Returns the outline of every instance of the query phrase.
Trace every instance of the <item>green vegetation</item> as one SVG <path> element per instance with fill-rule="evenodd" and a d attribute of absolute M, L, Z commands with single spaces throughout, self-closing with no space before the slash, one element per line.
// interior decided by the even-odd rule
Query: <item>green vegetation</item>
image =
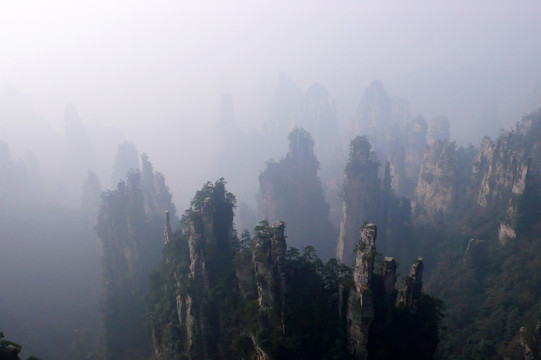
<path fill-rule="evenodd" d="M 18 356 L 22 349 L 22 346 L 10 340 L 6 340 L 4 334 L 0 330 L 0 360 L 21 360 Z M 29 360 L 40 360 L 40 359 L 32 355 L 26 359 Z"/>
<path fill-rule="evenodd" d="M 389 359 L 432 359 L 440 340 L 439 335 L 444 313 L 444 306 L 442 301 L 426 294 L 421 294 L 416 307 L 412 308 L 404 306 L 393 307 L 390 315 L 385 313 L 385 300 L 382 286 L 381 275 L 375 275 L 373 290 L 375 317 L 370 330 L 368 345 L 370 359 L 384 360 Z"/>
<path fill-rule="evenodd" d="M 539 112 L 525 117 L 524 123 L 532 122 L 528 132 L 505 132 L 495 143 L 490 163 L 483 157 L 477 167 L 477 177 L 498 170 L 487 182 L 490 187 L 487 197 L 489 206 L 483 207 L 477 204 L 479 178 L 471 179 L 472 174 L 466 170 L 472 164 L 473 148 L 458 149 L 459 187 L 456 209 L 441 221 L 417 227 L 418 239 L 415 245 L 430 266 L 425 283 L 428 290 L 446 302 L 446 316 L 438 353 L 440 358 L 453 360 L 472 359 L 525 359 L 526 349 L 521 343 L 532 343 L 533 358 L 538 358 L 537 347 L 541 336 L 534 331 L 537 323 L 541 318 L 541 251 L 540 186 L 538 161 L 540 157 L 538 141 L 541 133 L 541 118 Z M 519 173 L 522 158 L 528 165 L 528 171 L 524 179 L 524 191 L 521 195 L 512 193 L 512 184 L 521 182 Z M 498 231 L 502 222 L 516 231 L 516 238 L 500 238 Z M 530 333 L 523 342 L 520 335 L 522 326 Z"/>
<path fill-rule="evenodd" d="M 155 172 L 147 157 L 142 155 L 142 171 L 135 170 L 128 173 L 126 182 L 120 181 L 116 190 L 103 192 L 102 202 L 95 229 L 103 244 L 104 292 L 102 307 L 105 335 L 106 359 L 128 358 L 133 359 L 144 359 L 150 354 L 151 342 L 144 326 L 145 300 L 148 289 L 148 275 L 159 267 L 163 240 L 163 211 L 168 210 L 174 218 L 175 210 L 171 203 L 171 197 L 160 173 Z"/>
<path fill-rule="evenodd" d="M 286 331 L 287 344 L 286 359 L 349 359 L 345 343 L 345 326 L 338 312 L 340 286 L 347 286 L 351 281 L 351 269 L 345 265 L 341 265 L 333 258 L 324 264 L 317 255 L 314 247 L 306 246 L 301 254 L 295 248 L 287 252 L 285 272 L 286 276 L 286 285 L 284 315 L 284 323 Z"/>
<path fill-rule="evenodd" d="M 292 247 L 286 250 L 282 222 L 272 226 L 264 219 L 253 230 L 253 237 L 246 230 L 239 241 L 232 225 L 235 197 L 225 190 L 225 181 L 221 179 L 214 183 L 207 182 L 196 194 L 182 221 L 183 226 L 164 248 L 160 270 L 151 274 L 146 319 L 154 345 L 153 360 L 172 359 L 255 359 L 258 351 L 263 351 L 272 359 L 353 359 L 347 347 L 346 312 L 348 294 L 353 285 L 352 269 L 332 258 L 324 264 L 313 246 L 307 246 L 301 250 Z M 439 339 L 438 332 L 442 316 L 442 302 L 423 294 L 416 309 L 397 308 L 390 318 L 378 311 L 373 328 L 369 342 L 375 358 L 409 359 L 416 355 L 418 359 L 429 359 Z M 384 353 L 390 345 L 393 351 Z M 386 299 L 374 298 L 383 303 Z M 380 274 L 373 280 L 379 282 Z"/>

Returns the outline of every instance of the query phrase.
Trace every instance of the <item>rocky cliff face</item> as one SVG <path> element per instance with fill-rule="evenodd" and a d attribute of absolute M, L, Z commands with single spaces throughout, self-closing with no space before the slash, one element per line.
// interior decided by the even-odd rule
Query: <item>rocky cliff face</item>
<path fill-rule="evenodd" d="M 285 293 L 285 267 L 286 245 L 284 230 L 286 225 L 282 222 L 277 222 L 272 227 L 258 231 L 254 240 L 254 244 L 252 252 L 252 260 L 257 290 L 257 300 L 259 313 L 261 317 L 259 327 L 259 329 L 251 336 L 258 360 L 264 360 L 272 358 L 260 343 L 264 341 L 265 334 L 272 332 L 276 332 L 285 335 L 285 329 L 283 316 Z"/>
<path fill-rule="evenodd" d="M 524 192 L 529 163 L 526 153 L 524 148 L 516 148 L 512 137 L 516 137 L 516 133 L 508 132 L 499 137 L 495 142 L 485 137 L 481 146 L 480 151 L 474 162 L 472 174 L 478 185 L 477 203 L 482 207 L 486 207 L 490 205 L 509 198 L 511 194 L 519 195 Z"/>
<path fill-rule="evenodd" d="M 161 269 L 153 281 L 148 315 L 154 346 L 153 360 L 162 360 L 175 358 L 198 359 L 227 359 L 238 358 L 258 360 L 347 358 L 368 359 L 371 350 L 376 354 L 395 340 L 389 339 L 389 344 L 378 344 L 379 335 L 373 335 L 374 327 L 383 329 L 387 334 L 396 324 L 394 312 L 397 292 L 395 288 L 397 265 L 393 258 L 387 258 L 381 274 L 374 273 L 376 229 L 374 223 L 364 226 L 355 253 L 355 266 L 354 271 L 332 259 L 324 265 L 311 246 L 301 251 L 286 248 L 285 223 L 277 222 L 271 226 L 264 220 L 255 227 L 253 239 L 244 233 L 239 241 L 232 230 L 234 198 L 224 190 L 222 181 L 213 185 L 208 183 L 197 195 L 183 220 L 184 230 L 176 233 L 166 245 Z M 415 302 L 420 293 L 420 287 L 416 287 L 410 298 Z M 408 329 L 419 327 L 407 320 Z"/>
<path fill-rule="evenodd" d="M 355 267 L 353 271 L 353 283 L 346 293 L 348 298 L 346 315 L 348 352 L 356 359 L 403 358 L 433 359 L 438 339 L 434 331 L 437 327 L 441 314 L 427 322 L 422 318 L 438 308 L 435 302 L 428 306 L 426 299 L 430 298 L 422 293 L 422 279 L 423 263 L 420 257 L 412 267 L 410 273 L 405 280 L 404 287 L 398 291 L 395 287 L 397 276 L 397 262 L 392 258 L 388 257 L 384 258 L 381 272 L 377 274 L 374 270 L 376 251 L 375 243 L 378 230 L 374 224 L 366 224 L 361 231 L 361 238 L 356 248 L 356 256 Z M 430 329 L 425 333 L 416 331 L 422 329 Z"/>
<path fill-rule="evenodd" d="M 541 335 L 541 322 L 537 321 L 535 324 L 528 326 L 524 326 L 520 328 L 519 333 L 520 344 L 523 349 L 524 360 L 533 360 L 538 359 L 540 355 Z"/>
<path fill-rule="evenodd" d="M 415 191 L 414 212 L 418 219 L 433 219 L 437 216 L 441 216 L 446 214 L 451 210 L 455 204 L 457 195 L 456 183 L 457 177 L 456 173 L 458 166 L 454 142 L 437 140 L 425 150 Z"/>
<path fill-rule="evenodd" d="M 275 307 L 275 304 L 281 304 L 284 288 L 284 280 L 283 276 L 285 263 L 286 245 L 284 232 L 285 224 L 282 222 L 277 222 L 268 231 L 259 231 L 256 236 L 252 253 L 252 260 L 257 283 L 258 303 L 261 310 L 268 313 Z"/>
<path fill-rule="evenodd" d="M 178 315 L 181 317 L 182 312 L 182 304 L 185 304 L 185 312 L 186 340 L 188 348 L 187 352 L 195 356 L 203 356 L 203 358 L 209 358 L 214 349 L 206 344 L 209 330 L 212 307 L 210 306 L 209 301 L 206 297 L 199 298 L 194 301 L 194 294 L 208 293 L 210 286 L 210 280 L 208 265 L 208 260 L 206 254 L 209 248 L 216 246 L 216 239 L 214 235 L 214 205 L 210 198 L 206 198 L 198 214 L 193 214 L 199 218 L 193 218 L 187 227 L 188 241 L 190 258 L 189 273 L 189 281 L 193 288 L 181 302 L 181 310 Z"/>
<path fill-rule="evenodd" d="M 250 359 L 272 359 L 265 337 L 274 332 L 284 333 L 283 318 L 286 244 L 284 232 L 285 224 L 279 221 L 272 226 L 265 224 L 256 228 L 256 234 L 250 244 L 239 244 L 232 230 L 234 198 L 225 190 L 223 181 L 212 184 L 208 184 L 198 193 L 184 219 L 184 230 L 176 234 L 174 239 L 167 244 L 162 271 L 164 278 L 173 284 L 172 291 L 164 294 L 160 289 L 159 298 L 154 299 L 157 309 L 163 309 L 168 299 L 176 305 L 170 309 L 175 314 L 167 319 L 153 317 L 152 326 L 155 359 L 168 359 L 177 357 L 181 354 L 191 359 L 228 359 L 240 356 Z M 169 331 L 177 326 L 179 332 Z M 184 252 L 177 250 L 183 247 L 187 248 Z"/>
<path fill-rule="evenodd" d="M 343 218 L 340 225 L 340 233 L 337 248 L 337 258 L 347 264 L 351 263 L 353 256 L 353 251 L 358 239 L 359 230 L 365 221 L 376 222 L 380 220 L 381 206 L 380 182 L 378 178 L 378 170 L 379 164 L 375 158 L 375 154 L 371 150 L 370 144 L 365 137 L 357 137 L 350 143 L 350 157 L 345 169 L 345 181 L 343 193 Z"/>
<path fill-rule="evenodd" d="M 225 350 L 217 346 L 216 339 L 223 338 L 228 339 L 229 335 L 223 334 L 220 330 L 229 325 L 229 318 L 218 312 L 217 305 L 220 296 L 216 292 L 220 286 L 227 286 L 232 288 L 221 294 L 225 297 L 230 295 L 233 299 L 236 294 L 232 280 L 223 278 L 231 268 L 231 259 L 233 255 L 231 244 L 233 238 L 232 229 L 234 201 L 226 191 L 223 182 L 218 182 L 213 186 L 207 185 L 198 195 L 187 220 L 185 230 L 189 247 L 189 271 L 187 279 L 189 290 L 184 294 L 180 294 L 181 302 L 185 304 L 185 322 L 187 351 L 192 357 L 210 359 L 217 358 Z M 178 315 L 182 316 L 182 308 Z"/>
<path fill-rule="evenodd" d="M 353 274 L 354 285 L 350 291 L 348 301 L 347 322 L 348 346 L 349 352 L 356 358 L 365 360 L 368 356 L 367 346 L 369 330 L 374 317 L 373 300 L 371 289 L 371 285 L 374 265 L 375 245 L 377 230 L 375 224 L 366 224 L 361 231 L 361 238 L 357 246 L 356 253 L 355 266 Z"/>
<path fill-rule="evenodd" d="M 398 306 L 404 306 L 409 308 L 416 309 L 418 305 L 417 302 L 421 295 L 422 289 L 422 273 L 424 266 L 422 258 L 418 257 L 417 262 L 412 265 L 409 275 L 406 278 L 404 288 L 400 290 L 397 302 Z"/>
<path fill-rule="evenodd" d="M 541 146 L 538 142 L 538 137 L 541 132 L 541 123 L 539 111 L 522 119 L 513 131 L 504 132 L 497 140 L 493 141 L 488 138 L 484 139 L 479 152 L 474 161 L 472 169 L 472 193 L 476 200 L 478 206 L 485 209 L 492 209 L 498 211 L 502 219 L 498 231 L 498 237 L 501 243 L 505 243 L 516 237 L 516 228 L 519 221 L 520 204 L 522 204 L 522 211 L 534 212 L 534 208 L 526 209 L 527 198 L 537 198 L 534 190 L 527 195 L 528 189 L 536 188 L 540 182 L 541 156 Z"/>
<path fill-rule="evenodd" d="M 123 358 L 142 359 L 149 355 L 150 346 L 143 323 L 143 316 L 145 307 L 144 298 L 148 289 L 147 280 L 150 273 L 157 268 L 160 262 L 163 239 L 163 210 L 175 211 L 170 201 L 171 197 L 164 184 L 163 176 L 154 172 L 149 162 L 149 167 L 146 172 L 130 172 L 126 182 L 121 181 L 116 190 L 104 193 L 96 227 L 97 232 L 102 241 L 104 256 L 103 260 L 104 286 L 103 312 L 105 329 L 106 351 L 108 359 L 118 359 Z M 152 183 L 158 182 L 163 185 L 162 189 L 166 196 L 161 197 L 154 193 L 145 191 L 143 179 L 145 178 Z M 161 210 L 146 204 L 161 204 Z M 164 202 L 164 198 L 170 200 Z"/>

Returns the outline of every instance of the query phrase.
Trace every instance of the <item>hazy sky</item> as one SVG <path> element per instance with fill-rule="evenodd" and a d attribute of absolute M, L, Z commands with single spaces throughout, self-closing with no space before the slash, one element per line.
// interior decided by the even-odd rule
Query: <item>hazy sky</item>
<path fill-rule="evenodd" d="M 258 128 L 267 115 L 265 106 L 275 87 L 279 71 L 283 71 L 304 90 L 314 82 L 324 83 L 337 105 L 340 122 L 347 124 L 365 87 L 373 80 L 381 80 L 390 93 L 410 100 L 413 115 L 422 111 L 430 116 L 450 113 L 451 109 L 427 99 L 425 94 L 434 94 L 433 89 L 415 81 L 421 77 L 431 79 L 432 73 L 458 74 L 467 80 L 470 73 L 460 69 L 473 69 L 472 74 L 487 80 L 486 86 L 493 86 L 497 98 L 507 98 L 512 92 L 522 99 L 540 79 L 541 26 L 539 22 L 541 1 L 428 1 L 424 2 L 352 1 L 223 1 L 216 2 L 186 1 L 49 1 L 1 0 L 0 5 L 0 86 L 11 84 L 30 97 L 35 113 L 57 131 L 62 133 L 64 109 L 67 103 L 74 102 L 85 124 L 96 121 L 106 125 L 114 125 L 142 151 L 147 151 L 155 165 L 167 175 L 174 165 L 188 163 L 190 159 L 179 160 L 181 154 L 198 152 L 203 160 L 212 156 L 213 128 L 218 116 L 220 95 L 227 91 L 234 96 L 236 116 L 241 125 Z M 9 136 L 11 119 L 0 119 L 0 127 Z M 502 105 L 521 112 L 522 104 Z M 491 81 L 493 73 L 501 73 L 504 80 Z M 457 107 L 456 100 L 448 105 Z"/>
<path fill-rule="evenodd" d="M 0 4 L 0 81 L 14 84 L 22 91 L 32 95 L 38 109 L 59 128 L 65 103 L 73 101 L 88 118 L 131 125 L 136 120 L 159 116 L 174 117 L 181 113 L 197 116 L 203 102 L 217 103 L 221 92 L 228 91 L 241 96 L 249 94 L 262 82 L 274 83 L 277 73 L 283 70 L 301 86 L 306 87 L 316 81 L 326 84 L 331 95 L 352 87 L 363 89 L 372 80 L 425 67 L 438 67 L 447 70 L 468 66 L 499 68 L 515 65 L 519 59 L 529 60 L 538 59 L 541 46 L 540 2 L 494 1 L 481 2 L 441 1 L 411 2 L 341 1 L 282 1 L 208 2 L 192 1 L 43 1 L 3 0 Z"/>

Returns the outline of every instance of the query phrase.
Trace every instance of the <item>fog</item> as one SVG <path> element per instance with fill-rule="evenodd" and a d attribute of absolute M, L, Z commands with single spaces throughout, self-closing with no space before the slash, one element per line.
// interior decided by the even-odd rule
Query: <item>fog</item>
<path fill-rule="evenodd" d="M 535 2 L 421 2 L 404 4 L 397 2 L 169 2 L 74 2 L 4 1 L 0 13 L 0 82 L 15 87 L 25 98 L 33 116 L 24 123 L 14 115 L 6 114 L 1 123 L 3 138 L 18 155 L 30 148 L 37 148 L 51 136 L 42 136 L 45 128 L 62 135 L 64 108 L 69 102 L 75 105 L 85 126 L 99 131 L 108 129 L 117 136 L 110 143 L 126 139 L 135 143 L 140 151 L 148 153 L 158 169 L 166 174 L 177 202 L 186 203 L 194 189 L 208 177 L 215 141 L 219 136 L 215 130 L 220 108 L 220 97 L 225 91 L 233 96 L 238 127 L 259 129 L 268 116 L 268 110 L 279 72 L 283 71 L 303 90 L 315 82 L 323 84 L 336 104 L 338 118 L 344 131 L 349 130 L 349 123 L 364 89 L 374 80 L 381 80 L 389 93 L 410 101 L 412 116 L 420 113 L 429 118 L 443 114 L 450 118 L 453 135 L 463 141 L 476 143 L 484 131 L 475 126 L 487 101 L 497 103 L 499 127 L 507 126 L 527 111 L 527 99 L 541 74 L 538 67 L 540 42 L 536 16 L 540 6 Z M 106 170 L 111 169 L 104 159 L 99 159 Z M 180 186 L 190 186 L 185 195 Z"/>
<path fill-rule="evenodd" d="M 366 88 L 374 81 L 381 81 L 388 95 L 408 101 L 410 118 L 422 114 L 427 120 L 445 115 L 451 123 L 451 136 L 459 145 L 478 144 L 484 135 L 497 136 L 500 128 L 509 128 L 525 114 L 541 104 L 541 96 L 533 90 L 541 81 L 541 33 L 539 23 L 541 3 L 534 1 L 472 1 L 407 2 L 381 1 L 224 1 L 220 2 L 170 1 L 25 1 L 5 0 L 0 3 L 0 142 L 8 145 L 12 162 L 24 161 L 41 202 L 80 211 L 81 189 L 89 169 L 97 174 L 103 191 L 117 186 L 111 179 L 117 146 L 126 141 L 134 145 L 139 154 L 147 153 L 156 170 L 164 174 L 179 213 L 188 206 L 193 194 L 206 181 L 225 176 L 233 193 L 256 212 L 259 172 L 268 158 L 280 159 L 287 151 L 287 133 L 300 122 L 294 120 L 268 131 L 273 118 L 280 79 L 287 79 L 303 95 L 315 82 L 325 87 L 330 108 L 334 107 L 341 147 L 345 149 L 353 136 L 352 119 Z M 1 252 L 16 249 L 17 231 L 0 229 Z M 31 210 L 33 199 L 16 210 L 2 212 L 5 221 Z M 81 274 L 91 272 L 98 259 L 81 266 Z M 84 237 L 98 242 L 91 233 L 92 224 L 85 224 Z M 316 135 L 316 153 L 320 159 L 327 149 L 319 148 Z M 11 262 L 3 271 L 22 271 Z M 71 234 L 57 238 L 60 249 Z M 40 231 L 36 230 L 30 238 L 37 242 Z M 322 173 L 333 159 L 321 163 Z M 67 269 L 56 269 L 52 276 L 57 276 Z M 2 315 L 13 311 L 5 305 Z M 33 242 L 25 237 L 25 248 Z M 82 248 L 72 244 L 74 253 Z M 38 164 L 32 174 L 31 163 Z"/>

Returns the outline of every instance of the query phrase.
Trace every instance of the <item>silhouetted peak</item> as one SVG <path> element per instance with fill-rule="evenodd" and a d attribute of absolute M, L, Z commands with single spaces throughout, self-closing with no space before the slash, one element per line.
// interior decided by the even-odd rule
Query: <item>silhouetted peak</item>
<path fill-rule="evenodd" d="M 314 157 L 313 146 L 314 148 L 314 141 L 311 135 L 308 131 L 303 128 L 296 128 L 291 131 L 288 137 L 289 141 L 289 148 L 288 157 L 300 159 L 306 159 Z"/>
<path fill-rule="evenodd" d="M 350 162 L 354 162 L 363 164 L 368 162 L 372 160 L 376 155 L 373 153 L 371 145 L 366 136 L 357 136 L 350 142 Z"/>

